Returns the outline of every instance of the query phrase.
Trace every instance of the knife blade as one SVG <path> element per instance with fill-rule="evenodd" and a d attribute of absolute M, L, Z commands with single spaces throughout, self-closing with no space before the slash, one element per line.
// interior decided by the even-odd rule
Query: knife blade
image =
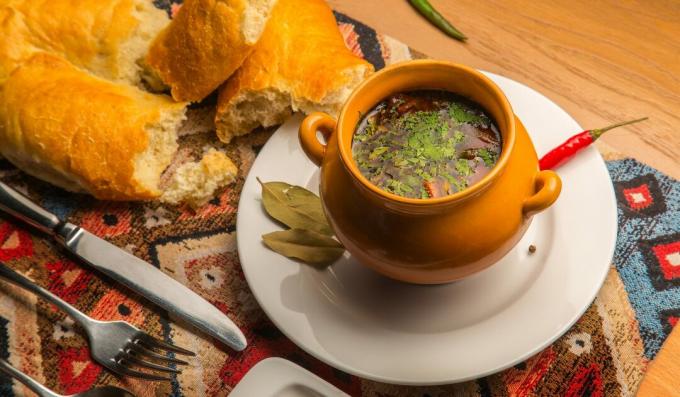
<path fill-rule="evenodd" d="M 57 217 L 6 185 L 0 181 L 0 209 L 13 216 L 52 236 L 71 253 L 89 265 L 129 288 L 170 313 L 180 318 L 238 351 L 242 351 L 248 344 L 242 332 L 226 315 L 200 296 L 159 269 L 112 244 L 71 223 L 63 222 Z"/>

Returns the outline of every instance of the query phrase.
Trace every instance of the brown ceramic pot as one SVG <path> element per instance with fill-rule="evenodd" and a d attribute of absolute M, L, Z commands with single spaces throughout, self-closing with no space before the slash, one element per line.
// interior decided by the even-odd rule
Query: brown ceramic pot
<path fill-rule="evenodd" d="M 486 268 L 496 262 L 516 244 L 525 232 L 533 215 L 549 207 L 557 198 L 561 189 L 561 181 L 555 172 L 539 170 L 537 155 L 526 130 L 514 114 L 508 101 L 500 89 L 483 74 L 466 66 L 440 61 L 422 60 L 401 63 L 376 73 L 356 88 L 344 105 L 337 121 L 325 113 L 313 113 L 306 117 L 300 128 L 301 145 L 312 161 L 321 166 L 320 194 L 325 212 L 338 238 L 358 261 L 391 278 L 417 284 L 439 284 L 463 278 Z M 464 96 L 480 104 L 496 122 L 503 140 L 502 152 L 495 167 L 479 182 L 456 194 L 432 199 L 412 199 L 394 195 L 373 185 L 361 174 L 352 157 L 351 147 L 353 134 L 362 114 L 366 114 L 378 103 L 389 95 L 415 89 L 442 89 Z M 327 137 L 325 146 L 317 140 L 316 131 L 320 131 Z"/>

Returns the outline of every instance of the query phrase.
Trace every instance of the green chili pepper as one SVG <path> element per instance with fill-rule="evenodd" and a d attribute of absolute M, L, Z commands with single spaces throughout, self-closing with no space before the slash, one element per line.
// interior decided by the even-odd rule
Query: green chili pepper
<path fill-rule="evenodd" d="M 432 6 L 428 0 L 409 0 L 410 4 L 415 8 L 427 19 L 434 25 L 451 37 L 464 42 L 467 38 L 463 33 L 458 30 L 449 22 Z"/>

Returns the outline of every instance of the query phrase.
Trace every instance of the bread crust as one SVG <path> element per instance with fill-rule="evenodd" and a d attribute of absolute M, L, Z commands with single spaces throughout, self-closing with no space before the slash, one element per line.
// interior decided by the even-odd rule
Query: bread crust
<path fill-rule="evenodd" d="M 279 0 L 273 11 L 270 20 L 254 50 L 239 69 L 220 89 L 216 117 L 217 135 L 226 143 L 233 137 L 250 131 L 230 131 L 221 119 L 228 116 L 244 94 L 269 90 L 291 96 L 291 106 L 295 107 L 296 103 L 320 103 L 326 100 L 329 94 L 336 92 L 349 84 L 352 78 L 351 72 L 357 70 L 365 76 L 373 71 L 372 65 L 354 54 L 347 48 L 331 9 L 323 0 Z"/>
<path fill-rule="evenodd" d="M 158 123 L 166 112 L 181 116 L 186 104 L 173 102 L 169 97 L 150 94 L 128 85 L 118 84 L 95 77 L 75 67 L 65 60 L 52 54 L 37 53 L 14 70 L 0 90 L 0 154 L 28 173 L 71 191 L 87 191 L 99 199 L 116 200 L 145 200 L 159 197 L 161 193 L 157 186 L 151 186 L 135 177 L 135 161 L 148 148 L 150 137 L 145 128 Z"/>
<path fill-rule="evenodd" d="M 183 101 L 198 101 L 206 97 L 228 78 L 242 63 L 252 50 L 255 42 L 248 42 L 243 32 L 243 18 L 248 4 L 246 0 L 186 0 L 174 19 L 157 37 L 151 45 L 146 61 L 151 68 L 171 90 L 173 99 Z"/>
<path fill-rule="evenodd" d="M 155 33 L 140 31 L 158 25 L 158 30 L 170 21 L 164 12 L 157 9 L 147 0 L 3 0 L 0 10 L 0 82 L 25 60 L 36 52 L 47 52 L 57 54 L 77 66 L 88 70 L 101 77 L 118 81 L 127 81 L 135 85 L 140 81 L 137 73 L 130 74 L 130 69 L 140 70 L 135 65 L 136 60 L 123 53 L 125 44 L 132 40 L 138 39 L 143 42 L 150 42 L 153 37 L 139 37 Z"/>

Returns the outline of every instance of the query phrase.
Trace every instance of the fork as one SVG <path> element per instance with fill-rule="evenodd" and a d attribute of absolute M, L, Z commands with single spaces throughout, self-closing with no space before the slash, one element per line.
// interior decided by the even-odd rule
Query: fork
<path fill-rule="evenodd" d="M 120 375 L 142 378 L 148 380 L 171 381 L 169 377 L 135 369 L 131 367 L 140 367 L 165 373 L 181 373 L 179 369 L 165 365 L 187 365 L 186 361 L 181 360 L 161 354 L 157 350 L 165 350 L 169 352 L 195 357 L 195 353 L 155 338 L 124 321 L 102 321 L 93 319 L 55 295 L 0 262 L 0 277 L 5 279 L 51 302 L 71 316 L 86 332 L 90 345 L 91 354 L 94 360 L 106 368 Z M 161 365 L 147 360 L 152 359 L 167 364 Z"/>
<path fill-rule="evenodd" d="M 63 396 L 53 392 L 27 375 L 10 365 L 7 361 L 0 359 L 0 371 L 18 380 L 25 385 L 31 390 L 41 397 L 135 397 L 134 395 L 122 389 L 111 386 L 98 387 L 84 392 L 75 394 L 68 396 Z"/>

